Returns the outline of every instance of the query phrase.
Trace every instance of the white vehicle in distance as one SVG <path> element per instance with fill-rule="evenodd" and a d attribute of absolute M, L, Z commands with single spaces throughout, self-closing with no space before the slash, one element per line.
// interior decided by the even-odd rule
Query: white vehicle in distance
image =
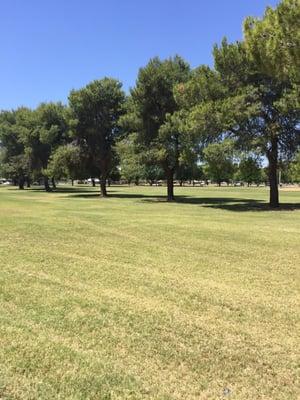
<path fill-rule="evenodd" d="M 96 184 L 100 184 L 100 180 L 97 178 L 91 178 L 87 179 L 87 181 L 88 183 L 92 183 L 93 179 L 95 183 Z"/>
<path fill-rule="evenodd" d="M 5 185 L 12 185 L 12 181 L 8 179 L 0 179 L 0 184 Z"/>

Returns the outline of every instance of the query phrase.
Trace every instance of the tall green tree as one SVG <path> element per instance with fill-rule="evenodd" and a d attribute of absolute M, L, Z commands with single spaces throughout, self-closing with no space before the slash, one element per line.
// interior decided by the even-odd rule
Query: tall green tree
<path fill-rule="evenodd" d="M 294 159 L 292 161 L 289 166 L 289 170 L 290 180 L 292 183 L 300 183 L 300 150 L 296 155 Z"/>
<path fill-rule="evenodd" d="M 268 6 L 262 19 L 256 18 L 248 17 L 244 24 L 245 42 L 248 53 L 251 59 L 254 60 L 256 65 L 260 71 L 269 76 L 282 80 L 293 80 L 299 84 L 300 80 L 300 31 L 299 27 L 300 15 L 300 4 L 299 0 L 282 0 L 275 9 Z"/>
<path fill-rule="evenodd" d="M 122 178 L 126 180 L 129 184 L 134 181 L 137 185 L 141 179 L 145 178 L 145 166 L 143 162 L 142 163 L 142 158 L 139 150 L 139 146 L 137 140 L 137 133 L 131 133 L 123 138 L 122 140 L 118 141 L 116 145 L 116 149 L 119 160 L 119 165 Z"/>
<path fill-rule="evenodd" d="M 204 149 L 203 153 L 203 157 L 205 162 L 204 169 L 207 177 L 208 177 L 215 182 L 220 186 L 223 181 L 228 183 L 233 178 L 234 170 L 233 155 L 234 157 L 233 147 L 233 143 L 229 140 L 224 140 L 223 142 L 210 144 Z"/>
<path fill-rule="evenodd" d="M 255 151 L 266 157 L 269 163 L 270 203 L 271 207 L 278 207 L 279 203 L 278 182 L 277 174 L 279 157 L 284 158 L 290 158 L 299 146 L 299 132 L 300 110 L 297 105 L 298 101 L 293 82 L 286 79 L 272 78 L 261 71 L 253 59 L 249 57 L 244 43 L 240 42 L 229 44 L 225 38 L 221 45 L 214 48 L 215 70 L 211 71 L 206 67 L 199 68 L 193 75 L 190 81 L 177 92 L 178 100 L 188 112 L 186 120 L 187 128 L 197 133 L 202 144 L 222 140 L 227 137 L 233 138 L 238 146 L 245 151 Z"/>
<path fill-rule="evenodd" d="M 24 128 L 21 134 L 25 149 L 26 154 L 30 157 L 32 169 L 36 175 L 39 175 L 43 177 L 46 192 L 51 190 L 49 182 L 49 178 L 46 172 L 51 154 L 61 145 L 70 141 L 69 134 L 68 115 L 68 111 L 66 107 L 60 103 L 41 103 L 35 110 L 24 112 L 20 115 L 18 121 Z"/>
<path fill-rule="evenodd" d="M 84 169 L 82 161 L 79 147 L 72 144 L 65 145 L 61 145 L 51 154 L 45 174 L 49 177 L 51 177 L 58 180 L 62 178 L 68 178 L 72 180 L 72 182 L 77 178 L 85 177 L 84 174 Z"/>
<path fill-rule="evenodd" d="M 259 158 L 252 155 L 243 155 L 241 158 L 238 168 L 238 172 L 239 180 L 245 182 L 249 185 L 248 186 L 252 183 L 259 183 L 261 180 L 261 167 L 260 163 Z"/>
<path fill-rule="evenodd" d="M 278 166 L 279 158 L 290 158 L 298 149 L 300 142 L 300 131 L 299 127 L 300 117 L 300 110 L 297 105 L 298 101 L 292 81 L 277 79 L 258 71 L 258 66 L 254 60 L 249 58 L 244 43 L 228 44 L 225 39 L 221 46 L 214 49 L 215 67 L 228 91 L 228 96 L 217 106 L 220 110 L 219 117 L 223 125 L 223 129 L 230 135 L 236 138 L 241 147 L 256 151 L 267 157 L 269 165 L 270 206 L 279 207 L 278 176 Z"/>
<path fill-rule="evenodd" d="M 103 197 L 107 196 L 106 182 L 113 167 L 114 154 L 113 156 L 115 142 L 120 133 L 119 117 L 124 113 L 123 107 L 125 99 L 125 95 L 121 88 L 122 84 L 117 80 L 109 78 L 94 81 L 82 89 L 70 91 L 69 100 L 70 106 L 73 113 L 73 124 L 75 132 L 75 138 L 77 142 L 88 154 L 92 170 L 99 171 L 101 194 Z"/>
<path fill-rule="evenodd" d="M 0 136 L 1 158 L 1 174 L 6 177 L 11 179 L 18 184 L 20 189 L 24 189 L 25 179 L 29 184 L 31 171 L 31 162 L 29 153 L 26 150 L 24 143 L 24 136 L 30 127 L 30 123 L 32 112 L 26 108 L 20 108 L 14 111 L 4 111 L 0 113 Z"/>
<path fill-rule="evenodd" d="M 153 161 L 163 169 L 167 182 L 167 197 L 168 201 L 174 200 L 174 175 L 178 167 L 180 156 L 187 138 L 181 128 L 179 119 L 175 115 L 179 108 L 174 96 L 174 89 L 175 85 L 187 81 L 190 73 L 190 69 L 187 63 L 181 58 L 177 56 L 163 61 L 158 58 L 151 59 L 145 67 L 140 69 L 135 87 L 131 92 L 135 121 L 138 120 L 140 128 L 138 132 L 141 145 L 142 145 L 145 158 Z"/>

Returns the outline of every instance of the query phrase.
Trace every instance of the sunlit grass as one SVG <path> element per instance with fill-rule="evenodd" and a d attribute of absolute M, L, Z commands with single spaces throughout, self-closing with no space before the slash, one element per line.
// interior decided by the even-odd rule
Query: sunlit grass
<path fill-rule="evenodd" d="M 291 399 L 297 399 L 299 386 L 299 339 L 300 191 L 283 191 L 280 198 L 287 206 L 278 211 L 269 211 L 265 204 L 269 194 L 266 188 L 177 188 L 178 202 L 170 204 L 164 201 L 165 187 L 111 187 L 109 199 L 99 199 L 95 189 L 78 188 L 49 193 L 34 189 L 22 191 L 0 187 L 0 399 Z"/>

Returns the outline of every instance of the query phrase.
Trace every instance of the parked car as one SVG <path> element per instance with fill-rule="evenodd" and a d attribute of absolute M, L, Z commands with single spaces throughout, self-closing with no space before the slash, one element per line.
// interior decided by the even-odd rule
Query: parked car
<path fill-rule="evenodd" d="M 95 184 L 100 184 L 100 180 L 97 178 L 90 178 L 86 181 L 89 183 L 92 183 L 92 180 L 94 180 Z"/>
<path fill-rule="evenodd" d="M 5 185 L 11 185 L 12 183 L 12 181 L 8 179 L 0 179 L 0 184 Z"/>

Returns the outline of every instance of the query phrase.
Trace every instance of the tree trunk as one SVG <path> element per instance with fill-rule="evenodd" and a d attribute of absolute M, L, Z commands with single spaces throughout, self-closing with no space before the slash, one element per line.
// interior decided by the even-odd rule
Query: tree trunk
<path fill-rule="evenodd" d="M 270 194 L 270 198 L 269 203 L 270 207 L 275 208 L 279 207 L 279 201 L 278 180 L 277 176 L 278 160 L 278 146 L 277 139 L 276 137 L 271 139 L 271 147 L 267 155 L 268 156 L 269 166 L 269 174 Z"/>
<path fill-rule="evenodd" d="M 74 186 L 74 180 L 72 178 L 71 182 L 71 185 Z"/>
<path fill-rule="evenodd" d="M 174 176 L 174 171 L 169 169 L 169 170 L 166 171 L 167 181 L 167 201 L 174 201 L 174 180 L 173 182 Z"/>
<path fill-rule="evenodd" d="M 24 188 L 25 179 L 22 177 L 20 177 L 18 183 L 19 189 L 21 190 L 25 189 Z"/>
<path fill-rule="evenodd" d="M 96 180 L 92 179 L 92 186 L 95 187 L 96 185 L 95 181 Z"/>
<path fill-rule="evenodd" d="M 49 185 L 49 179 L 46 175 L 44 178 L 44 186 L 46 191 L 49 192 L 51 191 L 51 189 Z"/>
<path fill-rule="evenodd" d="M 30 188 L 31 186 L 31 182 L 29 177 L 27 177 L 26 180 L 27 188 Z"/>
<path fill-rule="evenodd" d="M 52 177 L 51 182 L 52 182 L 52 186 L 55 190 L 56 188 L 55 179 Z"/>
<path fill-rule="evenodd" d="M 101 197 L 107 197 L 106 183 L 106 179 L 105 177 L 101 177 L 100 179 L 100 183 Z"/>

